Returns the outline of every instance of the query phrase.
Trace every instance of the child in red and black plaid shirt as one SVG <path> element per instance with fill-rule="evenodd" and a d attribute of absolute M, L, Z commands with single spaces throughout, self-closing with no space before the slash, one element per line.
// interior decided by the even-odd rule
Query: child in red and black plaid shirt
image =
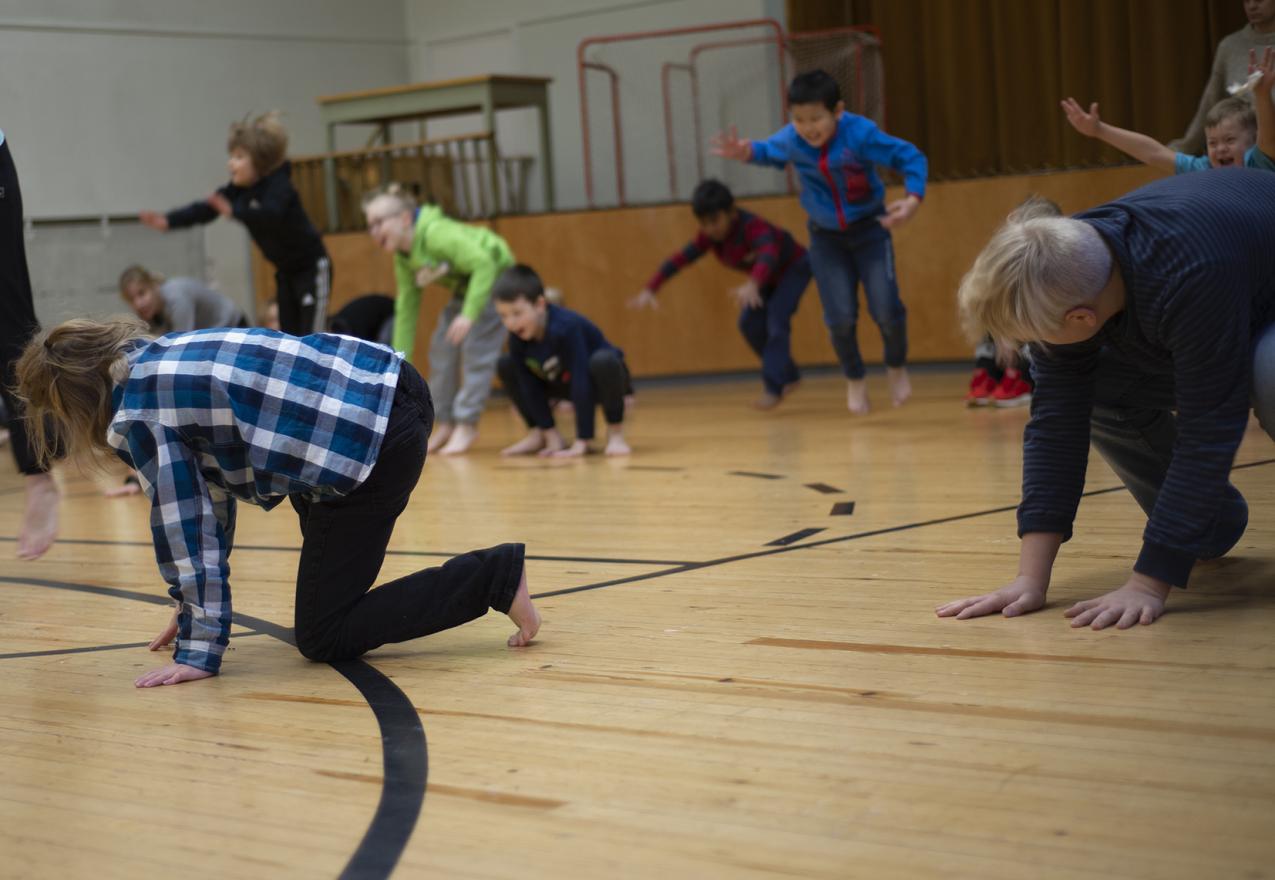
<path fill-rule="evenodd" d="M 747 272 L 750 279 L 732 292 L 741 306 L 739 327 L 744 338 L 761 359 L 764 392 L 755 404 L 758 409 L 772 409 L 799 383 L 800 373 L 790 354 L 790 323 L 812 275 L 806 251 L 789 233 L 758 216 L 736 207 L 731 191 L 719 181 L 711 179 L 700 183 L 692 195 L 692 209 L 700 225 L 700 234 L 680 251 L 669 257 L 629 306 L 658 308 L 657 289 L 681 269 L 711 250 L 724 265 Z"/>

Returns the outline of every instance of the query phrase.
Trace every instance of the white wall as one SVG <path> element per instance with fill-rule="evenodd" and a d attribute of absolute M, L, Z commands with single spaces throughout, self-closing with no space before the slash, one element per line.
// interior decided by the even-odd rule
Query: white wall
<path fill-rule="evenodd" d="M 578 44 L 585 37 L 767 17 L 783 22 L 783 0 L 540 0 L 513 4 L 502 0 L 407 0 L 407 23 L 411 44 L 410 74 L 415 82 L 486 73 L 512 73 L 553 77 L 550 96 L 557 203 L 560 209 L 586 205 L 576 54 Z M 660 111 L 659 81 L 657 72 L 640 82 L 630 77 L 621 99 L 625 130 L 628 195 L 630 201 L 668 200 L 668 175 Z M 539 154 L 534 112 L 518 111 L 503 114 L 498 124 L 498 140 L 504 153 Z M 623 59 L 641 59 L 647 71 L 658 71 L 660 60 L 685 59 L 688 46 L 697 39 L 633 44 Z M 596 134 L 595 153 L 612 153 L 608 116 L 597 112 L 591 128 Z M 431 124 L 430 135 L 476 131 L 481 124 L 475 119 L 458 119 Z M 614 203 L 614 176 L 607 166 L 597 169 L 598 203 Z M 742 129 L 763 137 L 774 129 L 773 119 L 753 120 L 741 106 L 738 121 Z M 531 207 L 542 206 L 538 174 L 532 177 Z M 606 89 L 602 77 L 589 81 L 593 95 Z M 596 111 L 606 104 L 600 99 L 590 102 Z M 714 127 L 719 119 L 704 121 Z"/>
<path fill-rule="evenodd" d="M 276 108 L 284 112 L 294 154 L 324 151 L 325 143 L 315 98 L 320 95 L 405 82 L 409 75 L 402 0 L 7 0 L 0 7 L 0 121 L 18 165 L 27 217 L 38 219 L 135 213 L 142 208 L 166 209 L 205 195 L 226 180 L 225 143 L 228 123 L 247 114 Z M 243 304 L 249 300 L 248 244 L 241 225 L 223 220 L 206 227 L 207 277 Z M 118 253 L 120 269 L 131 260 L 127 253 Z"/>

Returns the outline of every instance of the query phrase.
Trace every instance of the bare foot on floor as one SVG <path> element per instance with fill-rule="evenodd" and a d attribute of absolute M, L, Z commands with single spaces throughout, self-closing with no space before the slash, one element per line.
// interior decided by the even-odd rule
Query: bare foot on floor
<path fill-rule="evenodd" d="M 887 376 L 893 404 L 896 407 L 901 406 L 911 395 L 912 390 L 907 369 L 903 367 L 897 368 L 887 368 Z"/>
<path fill-rule="evenodd" d="M 854 380 L 847 380 L 847 406 L 850 413 L 854 415 L 866 415 L 870 410 L 866 380 L 862 379 Z"/>
<path fill-rule="evenodd" d="M 427 444 L 427 453 L 432 453 L 438 450 L 448 441 L 452 434 L 453 430 L 453 423 L 441 422 L 435 425 Z"/>
<path fill-rule="evenodd" d="M 509 647 L 523 647 L 529 645 L 538 632 L 541 624 L 541 618 L 530 597 L 528 583 L 524 566 L 520 581 L 508 615 L 520 629 L 508 638 L 507 643 Z"/>
<path fill-rule="evenodd" d="M 767 411 L 775 408 L 781 402 L 781 396 L 768 391 L 764 391 L 753 403 L 753 408 L 762 411 Z"/>
<path fill-rule="evenodd" d="M 476 426 L 465 423 L 456 424 L 446 445 L 441 448 L 440 454 L 446 456 L 459 455 L 467 452 L 477 438 L 478 432 Z"/>
<path fill-rule="evenodd" d="M 631 454 L 631 448 L 627 443 L 623 435 L 624 434 L 618 433 L 610 433 L 605 448 L 605 455 L 613 457 L 620 456 L 627 456 Z"/>
<path fill-rule="evenodd" d="M 43 555 L 52 545 L 57 535 L 60 492 L 52 476 L 47 473 L 25 476 L 26 501 L 23 525 L 18 539 L 17 556 L 25 560 L 33 560 Z"/>
<path fill-rule="evenodd" d="M 542 449 L 545 445 L 545 440 L 542 431 L 538 429 L 533 429 L 521 440 L 503 449 L 500 454 L 507 457 L 532 454 Z"/>

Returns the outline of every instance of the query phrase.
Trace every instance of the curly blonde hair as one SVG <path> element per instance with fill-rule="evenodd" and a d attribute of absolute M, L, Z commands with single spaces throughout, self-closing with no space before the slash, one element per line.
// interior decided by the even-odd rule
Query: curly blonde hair
<path fill-rule="evenodd" d="M 45 465 L 64 457 L 91 464 L 96 454 L 112 452 L 105 437 L 112 415 L 112 388 L 126 376 L 125 352 L 138 340 L 148 338 L 147 326 L 129 317 L 102 322 L 86 319 L 72 319 L 37 335 L 27 344 L 15 367 L 17 396 L 25 403 L 29 440 L 36 460 Z"/>

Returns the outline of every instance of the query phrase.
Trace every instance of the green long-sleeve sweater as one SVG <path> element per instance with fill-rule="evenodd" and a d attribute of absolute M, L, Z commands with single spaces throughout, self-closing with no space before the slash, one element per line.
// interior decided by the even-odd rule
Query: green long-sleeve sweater
<path fill-rule="evenodd" d="M 416 284 L 416 274 L 421 268 L 448 265 L 448 273 L 434 282 L 452 291 L 454 296 L 464 298 L 461 314 L 475 321 L 489 302 L 492 285 L 499 274 L 515 262 L 511 249 L 501 237 L 487 228 L 466 224 L 447 217 L 437 206 L 427 205 L 419 208 L 411 251 L 407 254 L 396 253 L 394 259 L 398 290 L 395 306 L 393 347 L 412 360 L 422 290 Z"/>

